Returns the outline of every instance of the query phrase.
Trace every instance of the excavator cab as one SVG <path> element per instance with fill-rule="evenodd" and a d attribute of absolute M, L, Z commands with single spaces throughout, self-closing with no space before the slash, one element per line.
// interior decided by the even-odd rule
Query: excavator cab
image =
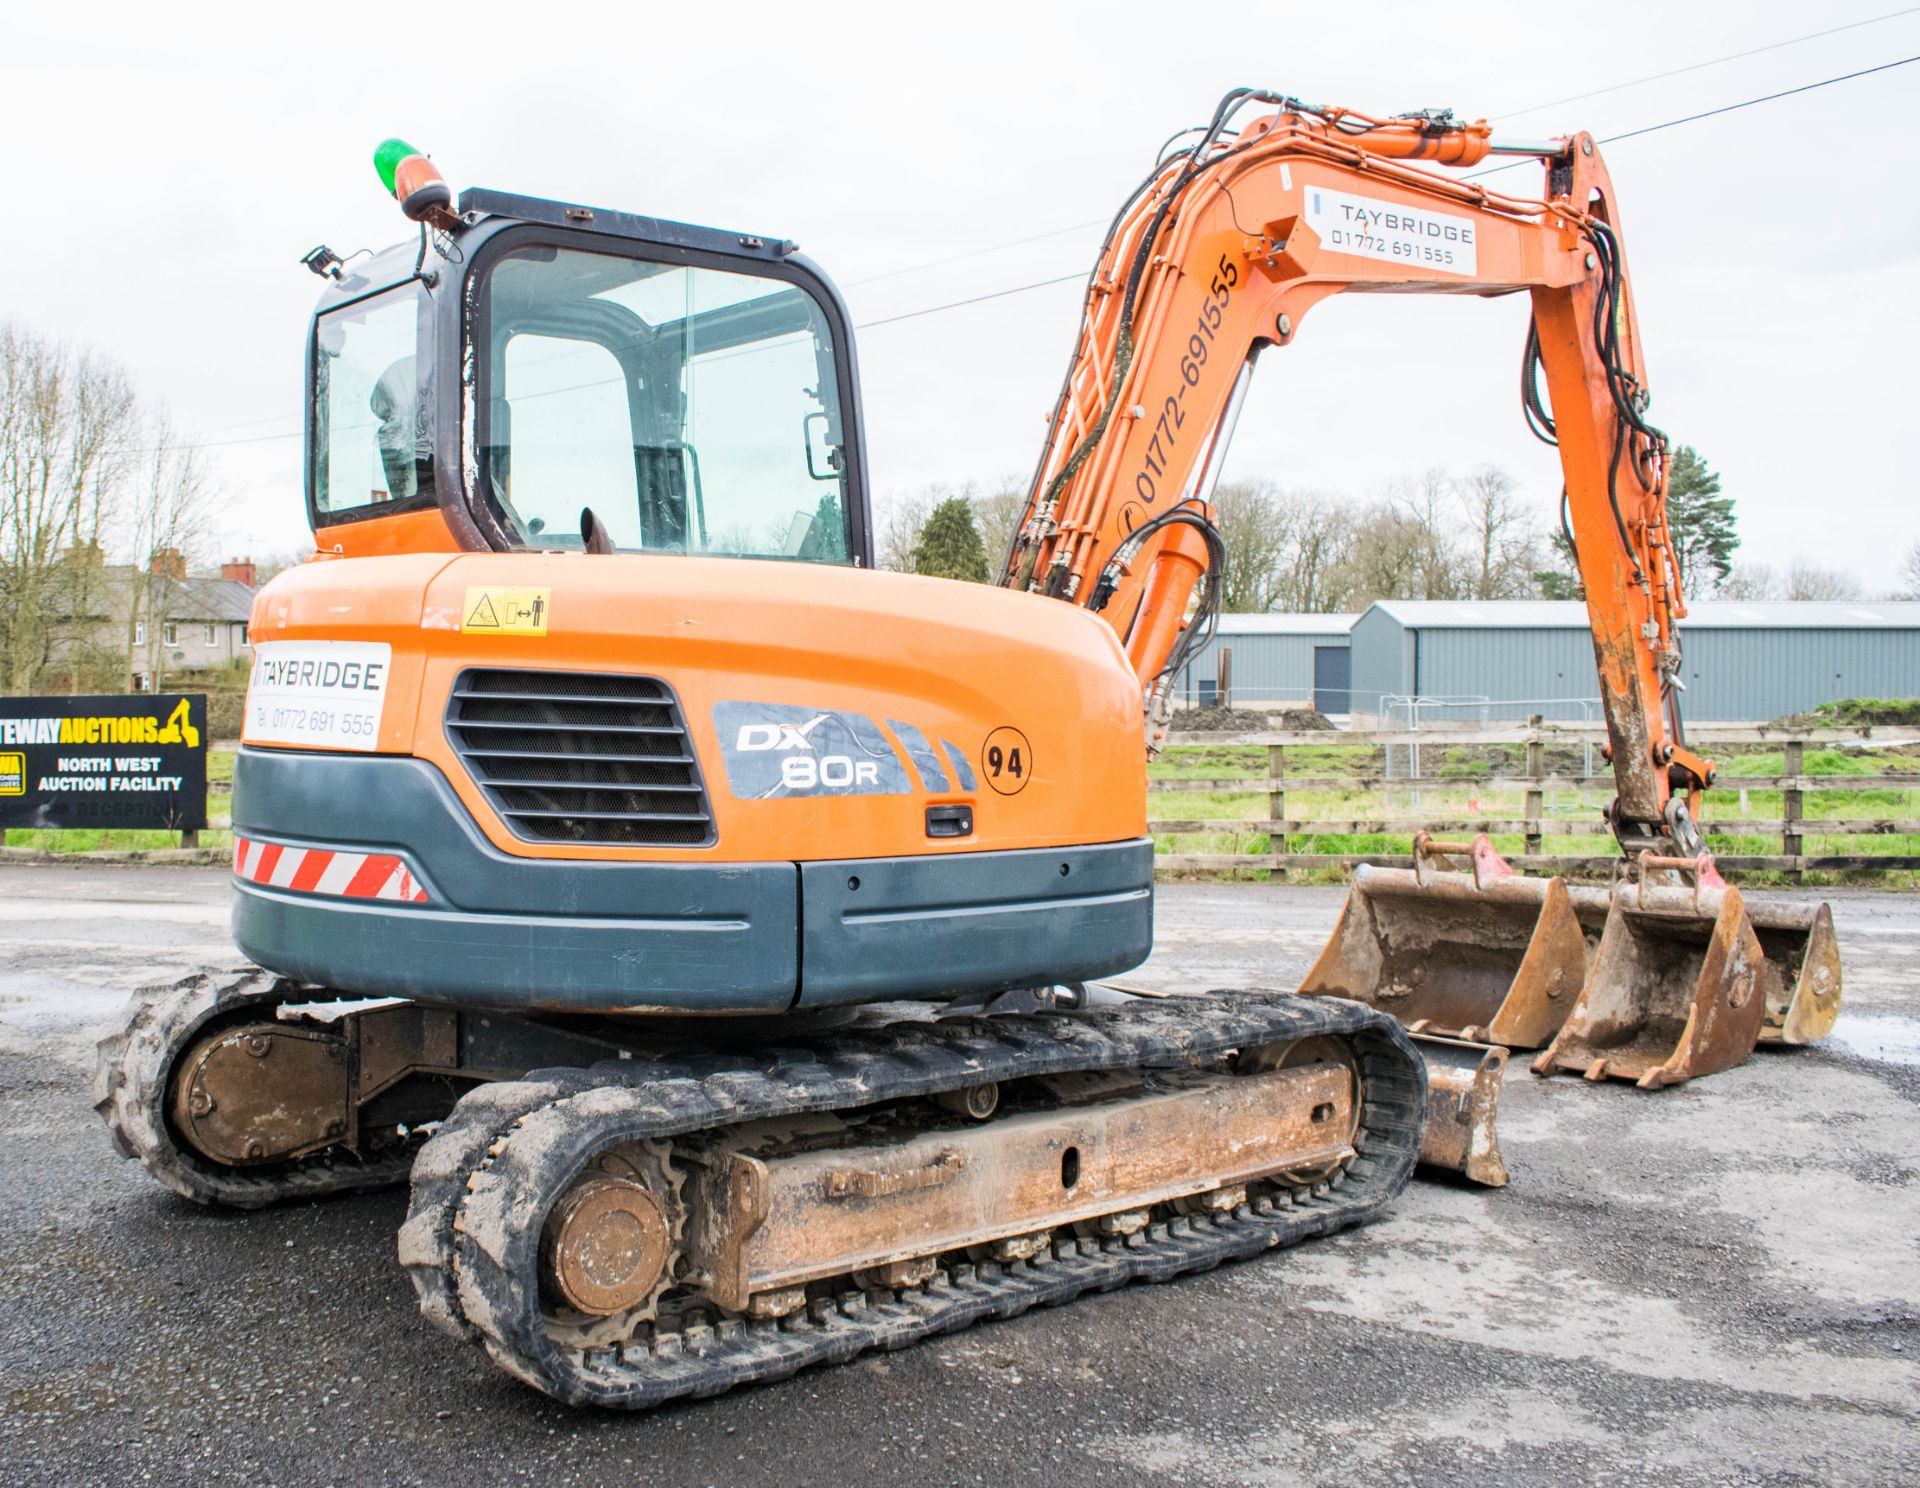
<path fill-rule="evenodd" d="M 988 587 L 876 572 L 853 331 L 838 291 L 789 241 L 474 188 L 453 197 L 434 173 L 399 192 L 420 236 L 366 259 L 308 258 L 325 281 L 310 331 L 308 507 L 319 555 L 268 588 L 254 620 L 257 666 L 237 773 L 237 943 L 263 967 L 338 988 L 508 1008 L 534 1000 L 583 1011 L 779 1015 L 796 1006 L 1007 991 L 1112 974 L 1144 960 L 1151 935 L 1152 851 L 1144 830 L 1137 682 L 1099 618 Z M 287 876 L 277 845 L 402 865 L 400 903 L 364 906 Z M 449 945 L 419 932 L 422 907 L 460 919 Z"/>
<path fill-rule="evenodd" d="M 437 546 L 455 550 L 648 552 L 869 565 L 871 536 L 853 344 L 844 306 L 830 282 L 785 242 L 481 190 L 467 190 L 432 243 L 401 244 L 358 265 L 316 256 L 328 284 L 314 319 L 310 364 L 312 428 L 308 508 L 320 544 L 350 554 Z"/>

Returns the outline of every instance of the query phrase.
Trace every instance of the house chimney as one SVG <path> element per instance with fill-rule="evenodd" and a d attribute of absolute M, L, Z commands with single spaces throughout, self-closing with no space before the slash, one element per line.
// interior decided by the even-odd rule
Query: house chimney
<path fill-rule="evenodd" d="M 230 559 L 221 565 L 221 579 L 238 582 L 250 587 L 257 587 L 257 566 L 251 557 Z"/>
<path fill-rule="evenodd" d="M 187 577 L 187 565 L 185 556 L 178 548 L 169 547 L 154 550 L 150 557 L 150 573 L 155 576 L 165 577 L 184 582 Z"/>

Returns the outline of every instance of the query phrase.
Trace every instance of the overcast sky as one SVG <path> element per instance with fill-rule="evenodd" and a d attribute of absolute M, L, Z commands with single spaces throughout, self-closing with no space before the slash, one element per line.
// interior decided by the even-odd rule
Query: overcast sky
<path fill-rule="evenodd" d="M 229 493 L 218 540 L 231 553 L 288 551 L 307 541 L 300 491 L 301 357 L 316 284 L 296 259 L 321 240 L 343 253 L 407 235 L 369 165 L 374 143 L 394 133 L 431 152 L 455 188 L 475 184 L 794 239 L 842 285 L 859 322 L 1087 270 L 1103 224 L 1170 132 L 1205 119 L 1226 87 L 1250 83 L 1378 113 L 1445 105 L 1532 137 L 1586 128 L 1603 137 L 1920 53 L 1920 11 L 1628 88 L 1616 84 L 1900 10 L 1898 3 L 1546 6 L 1045 4 L 543 4 L 510 6 L 8 5 L 0 16 L 0 315 L 111 352 L 212 456 Z M 1914 348 L 1920 341 L 1920 139 L 1912 125 L 1920 64 L 1608 146 L 1661 426 L 1701 450 L 1738 501 L 1744 559 L 1781 567 L 1798 557 L 1851 572 L 1879 594 L 1916 537 Z M 1559 487 L 1556 457 L 1526 434 L 1516 392 L 1527 302 L 1344 296 L 1315 311 L 1293 347 L 1262 360 L 1226 473 L 1367 496 L 1400 473 L 1492 461 L 1512 469 L 1545 518 Z M 1067 283 L 860 332 L 873 476 L 880 492 L 1029 472 L 1074 333 L 1080 287 Z"/>

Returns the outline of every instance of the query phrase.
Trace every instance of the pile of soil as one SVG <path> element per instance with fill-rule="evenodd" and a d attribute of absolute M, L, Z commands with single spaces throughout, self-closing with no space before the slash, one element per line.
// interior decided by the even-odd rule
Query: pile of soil
<path fill-rule="evenodd" d="M 1244 710 L 1215 707 L 1183 711 L 1174 715 L 1172 726 L 1177 732 L 1231 732 L 1331 730 L 1335 727 L 1322 715 L 1310 709 L 1293 709 L 1272 713 L 1261 713 Z"/>
<path fill-rule="evenodd" d="M 1791 714 L 1775 720 L 1772 726 L 1787 728 L 1812 728 L 1842 726 L 1920 726 L 1920 699 L 1848 699 L 1823 704 L 1811 712 Z"/>

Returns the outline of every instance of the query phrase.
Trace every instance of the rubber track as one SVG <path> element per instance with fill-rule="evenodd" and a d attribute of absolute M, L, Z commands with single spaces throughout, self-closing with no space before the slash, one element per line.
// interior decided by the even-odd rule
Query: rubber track
<path fill-rule="evenodd" d="M 345 1151 L 326 1151 L 292 1163 L 242 1169 L 208 1163 L 177 1143 L 166 1114 L 168 1084 L 174 1058 L 210 1025 L 240 1020 L 250 1014 L 267 1021 L 280 1003 L 315 1001 L 315 989 L 284 982 L 251 966 L 198 973 L 172 985 L 142 989 L 132 996 L 119 1027 L 99 1041 L 93 1091 L 95 1108 L 106 1123 L 116 1149 L 123 1157 L 139 1160 L 153 1178 L 177 1194 L 201 1204 L 253 1210 L 281 1202 L 368 1191 L 393 1186 L 406 1178 L 413 1154 L 411 1149 L 366 1162 Z"/>
<path fill-rule="evenodd" d="M 460 1321 L 503 1369 L 566 1403 L 635 1408 L 782 1378 L 811 1365 L 838 1362 L 1139 1279 L 1163 1280 L 1372 1220 L 1407 1185 L 1424 1120 L 1425 1066 L 1393 1018 L 1352 1002 L 1279 993 L 1216 993 L 1204 999 L 1157 1001 L 1081 1016 L 957 1020 L 857 1031 L 739 1057 L 710 1056 L 545 1073 L 502 1091 L 470 1123 L 461 1107 L 421 1153 L 410 1220 L 414 1265 L 442 1268 L 421 1296 L 457 1300 Z M 555 1345 L 542 1323 L 538 1277 L 539 1232 L 552 1204 L 597 1151 L 640 1138 L 662 1139 L 768 1117 L 864 1106 L 983 1082 L 1085 1070 L 1186 1067 L 1236 1049 L 1324 1034 L 1350 1038 L 1366 1084 L 1356 1158 L 1331 1182 L 1257 1199 L 1229 1215 L 1171 1218 L 1123 1239 L 1062 1238 L 1034 1260 L 1007 1265 L 947 1263 L 931 1283 L 889 1294 L 852 1289 L 779 1321 L 723 1321 L 580 1352 Z"/>

